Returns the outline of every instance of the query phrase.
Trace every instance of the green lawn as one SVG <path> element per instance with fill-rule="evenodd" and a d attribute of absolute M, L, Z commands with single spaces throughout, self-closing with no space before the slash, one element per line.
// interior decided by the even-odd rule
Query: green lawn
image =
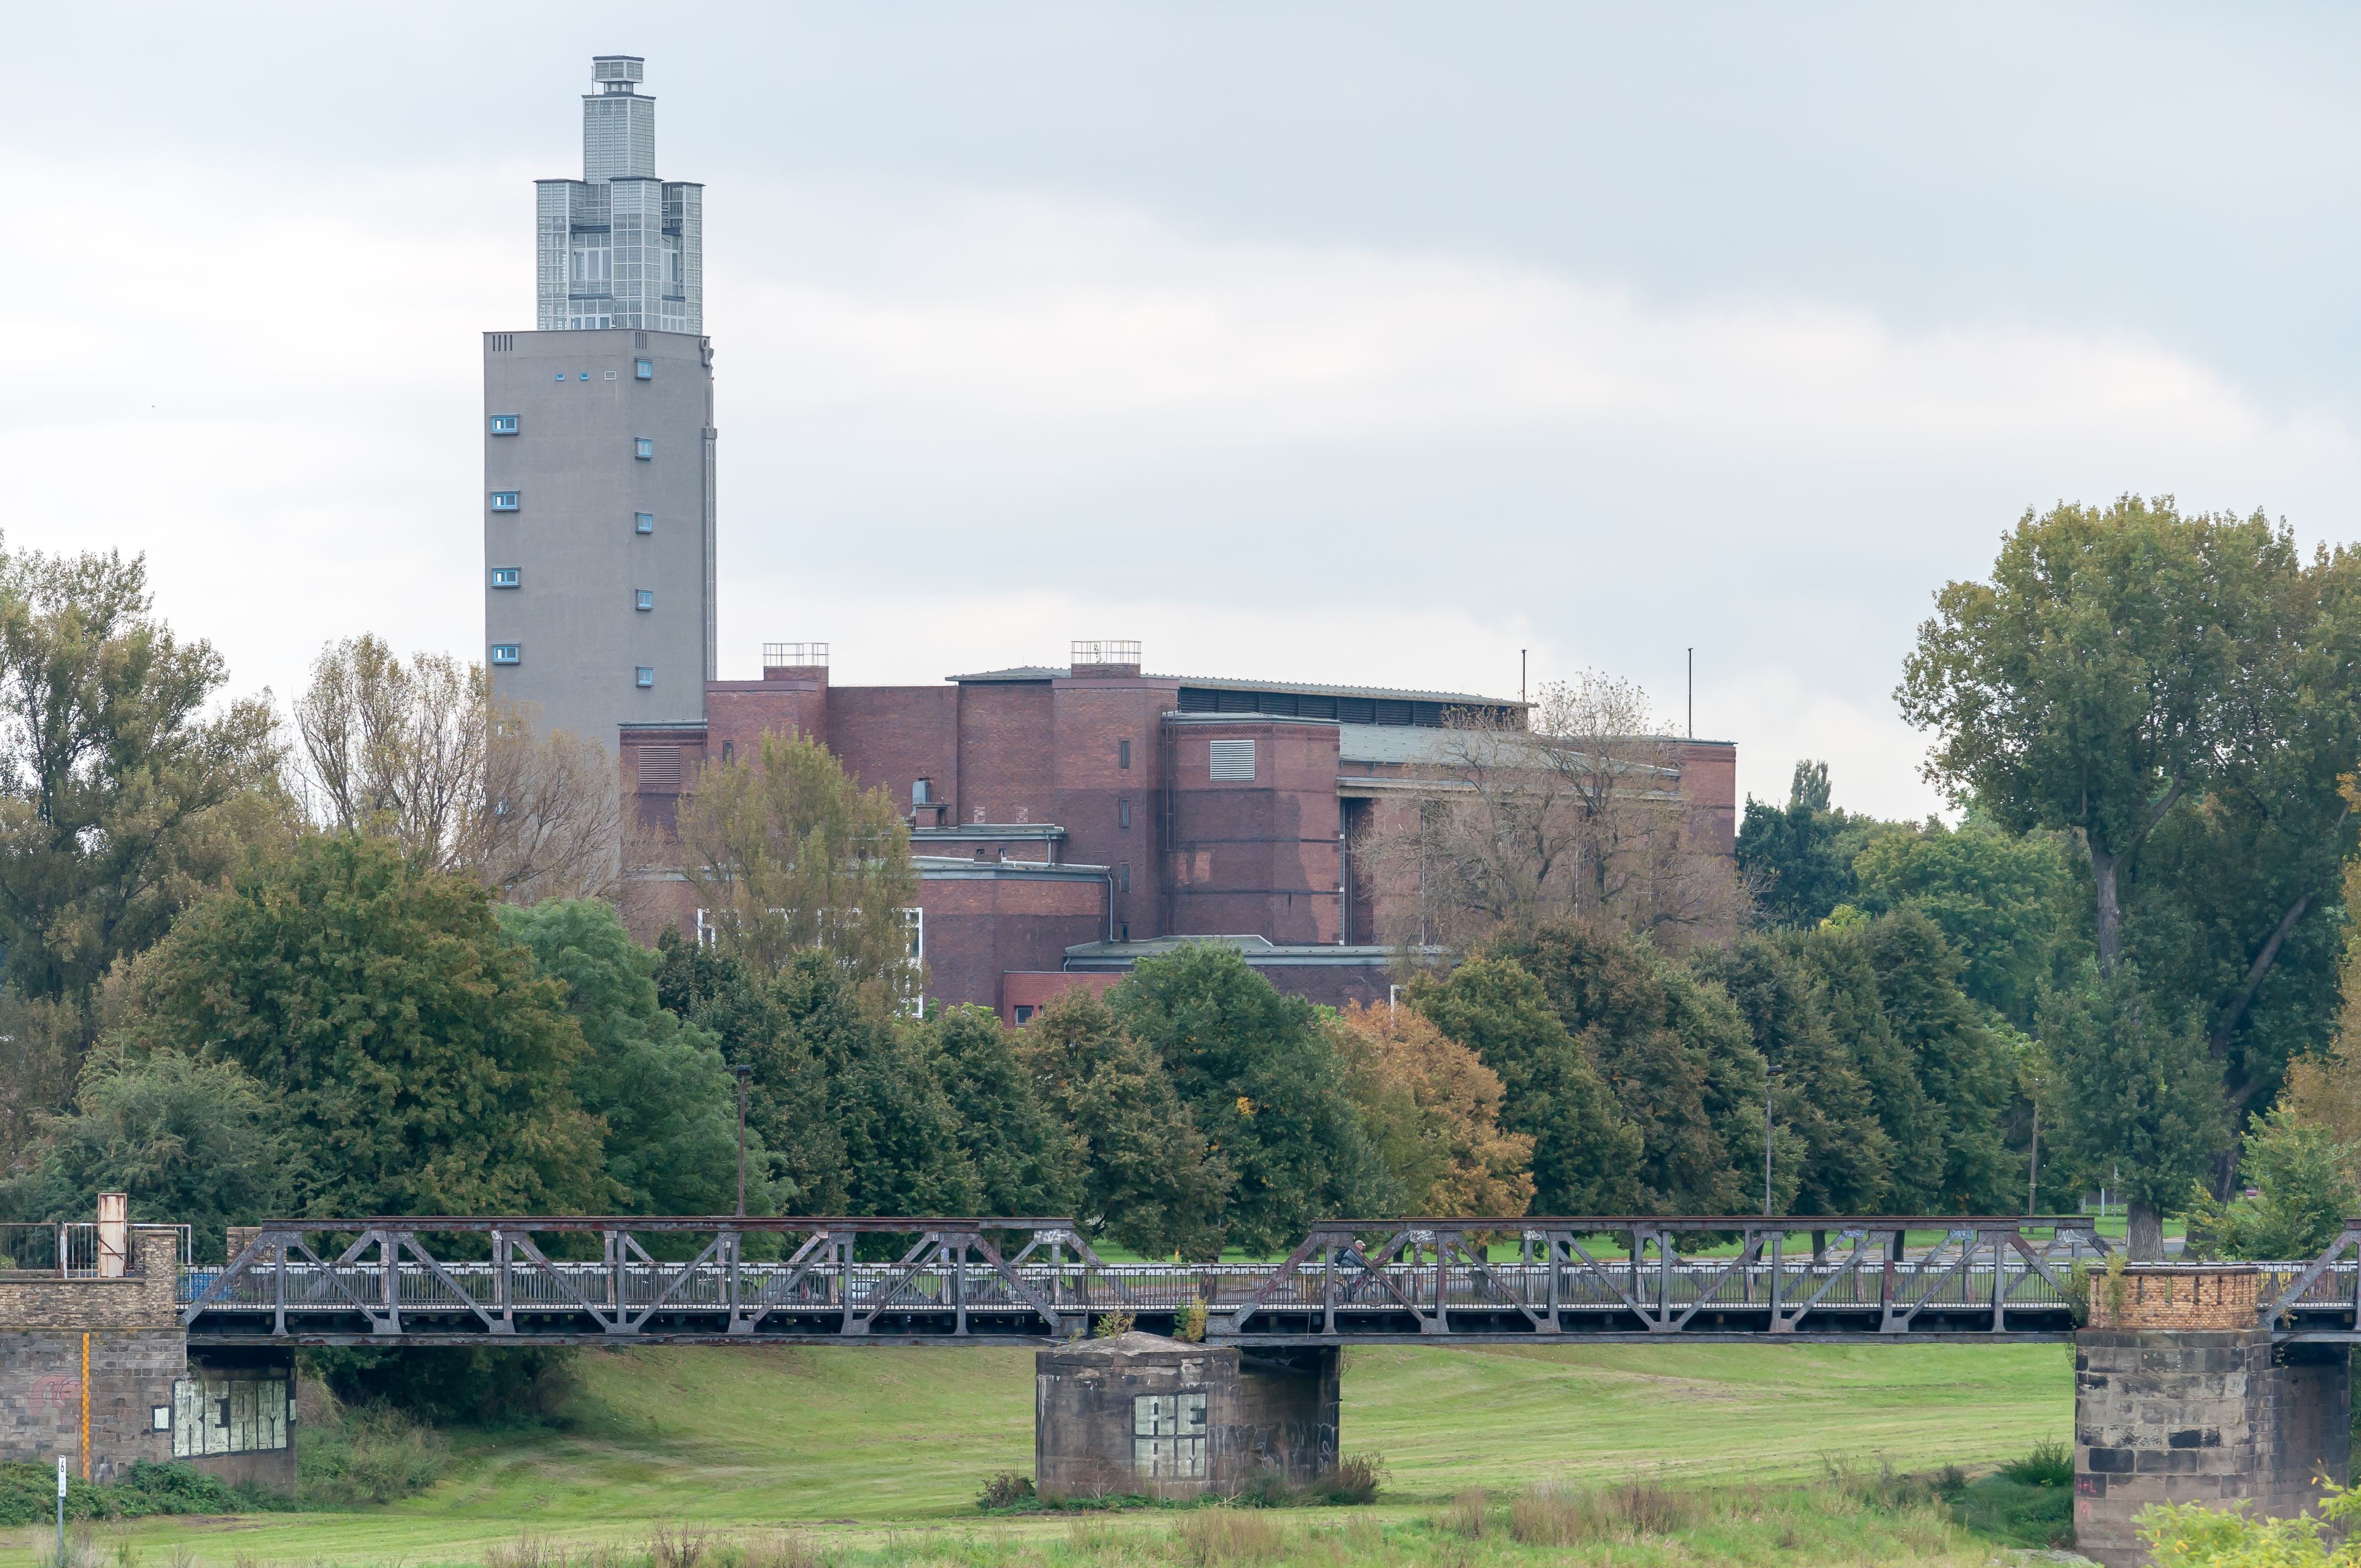
<path fill-rule="evenodd" d="M 367 1512 L 143 1522 L 101 1539 L 159 1563 L 184 1546 L 204 1563 L 468 1563 L 525 1530 L 558 1541 L 645 1538 L 653 1520 L 736 1528 L 813 1520 L 826 1535 L 952 1530 L 981 1523 L 972 1498 L 989 1472 L 1032 1469 L 1031 1352 L 1009 1349 L 748 1349 L 650 1348 L 587 1354 L 573 1431 L 458 1434 L 456 1463 L 430 1494 Z M 1902 1470 L 1989 1464 L 2071 1433 L 2070 1348 L 2063 1345 L 1776 1346 L 1688 1344 L 1450 1350 L 1416 1346 L 1353 1348 L 1345 1374 L 1344 1449 L 1384 1453 L 1394 1477 L 1378 1517 L 1403 1519 L 1471 1486 L 1501 1494 L 1546 1477 L 1619 1479 L 1639 1471 L 1690 1481 L 1772 1481 L 1818 1475 L 1827 1457 L 1882 1458 Z M 0 1547 L 0 1566 L 32 1563 L 28 1537 Z"/>

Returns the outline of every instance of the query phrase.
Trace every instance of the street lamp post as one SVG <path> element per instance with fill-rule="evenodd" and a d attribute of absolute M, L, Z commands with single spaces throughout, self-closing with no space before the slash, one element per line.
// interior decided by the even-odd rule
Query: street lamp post
<path fill-rule="evenodd" d="M 731 1069 L 736 1078 L 738 1092 L 738 1179 L 736 1213 L 741 1218 L 746 1214 L 745 1191 L 745 1139 L 747 1089 L 752 1070 L 751 1065 L 738 1064 Z"/>
<path fill-rule="evenodd" d="M 1763 1214 L 1767 1217 L 1773 1213 L 1773 1164 L 1772 1145 L 1773 1081 L 1784 1072 L 1781 1066 L 1769 1066 L 1766 1074 L 1765 1097 L 1765 1143 Z"/>

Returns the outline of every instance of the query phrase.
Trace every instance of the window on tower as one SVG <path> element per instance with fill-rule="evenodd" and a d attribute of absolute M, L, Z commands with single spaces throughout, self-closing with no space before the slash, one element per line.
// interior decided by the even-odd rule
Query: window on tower
<path fill-rule="evenodd" d="M 490 497 L 490 510 L 497 511 L 514 511 L 520 510 L 520 492 L 491 492 Z"/>
<path fill-rule="evenodd" d="M 496 644 L 491 646 L 491 662 L 495 664 L 515 665 L 521 663 L 521 647 L 517 644 Z"/>
<path fill-rule="evenodd" d="M 653 453 L 653 444 L 652 438 L 636 438 L 634 443 L 635 457 L 641 460 L 652 460 Z"/>
<path fill-rule="evenodd" d="M 512 435 L 519 433 L 519 414 L 509 413 L 489 415 L 489 433 L 493 435 Z"/>
<path fill-rule="evenodd" d="M 654 595 L 653 590 L 642 588 L 634 591 L 635 609 L 641 611 L 653 611 Z"/>
<path fill-rule="evenodd" d="M 639 687 L 649 688 L 654 685 L 654 672 L 652 667 L 641 666 L 635 669 L 635 683 Z"/>
<path fill-rule="evenodd" d="M 635 532 L 645 535 L 653 534 L 654 528 L 654 518 L 653 514 L 643 513 L 635 513 Z"/>
<path fill-rule="evenodd" d="M 611 252 L 610 236 L 603 235 L 576 235 L 572 240 L 572 281 L 576 284 L 606 284 L 611 280 Z"/>
<path fill-rule="evenodd" d="M 494 588 L 518 588 L 521 585 L 521 567 L 493 567 L 490 572 L 491 585 Z"/>

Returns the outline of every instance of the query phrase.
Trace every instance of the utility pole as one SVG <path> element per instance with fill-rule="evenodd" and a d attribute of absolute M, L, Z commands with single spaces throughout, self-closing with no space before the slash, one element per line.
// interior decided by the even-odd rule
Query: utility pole
<path fill-rule="evenodd" d="M 1527 665 L 1529 650 L 1521 649 L 1520 690 L 1520 698 L 1521 704 L 1527 701 Z"/>
<path fill-rule="evenodd" d="M 1773 1082 L 1784 1070 L 1774 1065 L 1768 1068 L 1766 1074 L 1765 1099 L 1765 1143 L 1763 1214 L 1767 1217 L 1773 1213 L 1773 1164 L 1772 1146 L 1773 1106 L 1772 1094 Z"/>
<path fill-rule="evenodd" d="M 2031 1080 L 2034 1089 L 2032 1111 L 2031 1158 L 2029 1168 L 2027 1217 L 2037 1213 L 2038 1128 L 2040 1079 L 2037 1076 Z"/>
<path fill-rule="evenodd" d="M 1694 646 L 1687 648 L 1687 718 L 1686 727 L 1687 738 L 1693 740 L 1695 731 L 1694 719 Z"/>
<path fill-rule="evenodd" d="M 738 1094 L 738 1164 L 737 1216 L 744 1217 L 746 1213 L 745 1190 L 745 1135 L 748 1084 L 752 1070 L 750 1065 L 737 1064 L 731 1069 L 737 1080 Z"/>

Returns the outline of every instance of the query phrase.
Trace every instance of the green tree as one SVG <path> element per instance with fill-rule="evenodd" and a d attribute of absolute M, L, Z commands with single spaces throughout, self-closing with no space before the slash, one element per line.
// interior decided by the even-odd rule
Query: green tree
<path fill-rule="evenodd" d="M 1818 976 L 1797 948 L 1809 939 L 1755 937 L 1723 949 L 1700 951 L 1694 959 L 1695 973 L 1721 986 L 1745 1021 L 1753 1047 L 1782 1069 L 1773 1092 L 1775 1128 L 1794 1135 L 1795 1189 L 1789 1212 L 1845 1214 L 1880 1212 L 1891 1183 L 1895 1147 L 1875 1113 L 1869 1084 L 1850 1044 L 1833 1031 Z"/>
<path fill-rule="evenodd" d="M 668 933 L 659 942 L 658 999 L 721 1040 L 730 1060 L 751 1066 L 748 1119 L 807 1214 L 891 1215 L 974 1214 L 983 1197 L 979 1173 L 963 1146 L 963 1123 L 945 1087 L 946 1067 L 934 1036 L 887 1014 L 878 994 L 828 953 L 812 948 L 793 954 L 773 977 L 724 948 L 704 949 Z"/>
<path fill-rule="evenodd" d="M 847 1147 L 841 1125 L 830 1112 L 830 1076 L 865 1040 L 872 1023 L 854 995 L 840 985 L 776 987 L 730 952 L 685 939 L 669 927 L 658 939 L 655 979 L 659 1005 L 716 1038 L 727 1062 L 750 1066 L 748 1116 L 751 1143 L 759 1138 L 792 1212 L 836 1216 L 852 1212 Z"/>
<path fill-rule="evenodd" d="M 1825 762 L 1798 761 L 1785 807 L 1749 798 L 1736 844 L 1736 862 L 1766 922 L 1808 929 L 1854 896 L 1854 875 L 1843 845 L 1846 814 L 1831 808 L 1828 773 Z"/>
<path fill-rule="evenodd" d="M 1954 831 L 1937 819 L 1879 835 L 1865 843 L 1853 863 L 1861 902 L 1872 914 L 1913 907 L 1934 924 L 1960 961 L 1959 986 L 1967 995 L 2022 1027 L 2029 1026 L 2041 986 L 2060 978 L 2059 963 L 2081 947 L 2083 928 L 2073 916 L 2082 896 L 2059 834 L 2041 832 L 2010 836 L 1971 815 Z"/>
<path fill-rule="evenodd" d="M 987 1007 L 965 1006 L 944 1009 L 936 1019 L 908 1026 L 931 1036 L 934 1058 L 940 1063 L 942 1087 L 961 1122 L 960 1144 L 975 1171 L 981 1193 L 980 1214 L 1000 1217 L 1058 1217 L 1070 1215 L 1082 1197 L 1071 1142 L 1018 1054 L 1018 1039 Z"/>
<path fill-rule="evenodd" d="M 1461 964 L 1444 981 L 1422 976 L 1413 981 L 1410 1003 L 1447 1038 L 1469 1048 L 1501 1081 L 1500 1126 L 1532 1139 L 1532 1168 L 1534 1190 L 1529 1212 L 1552 1215 L 1618 1213 L 1641 1205 L 1642 1135 L 1624 1116 L 1581 1045 L 1567 1031 L 1540 981 L 1515 961 L 1477 956 Z"/>
<path fill-rule="evenodd" d="M 342 835 L 302 839 L 280 855 L 252 854 L 229 886 L 196 906 L 141 960 L 126 1036 L 138 1049 L 179 1049 L 209 1062 L 233 1062 L 258 1081 L 281 1109 L 288 1135 L 310 1153 L 305 1213 L 316 1216 L 577 1212 L 598 1192 L 598 1133 L 568 1088 L 567 1072 L 585 1053 L 580 1030 L 566 1010 L 562 984 L 539 973 L 530 952 L 500 932 L 488 890 L 468 879 L 420 871 L 391 844 Z"/>
<path fill-rule="evenodd" d="M 2061 1089 L 2048 1158 L 2093 1185 L 2102 1181 L 2125 1194 L 2128 1220 L 2149 1226 L 2149 1234 L 2126 1236 L 2132 1255 L 2161 1255 L 2158 1219 L 2167 1204 L 2178 1205 L 2229 1138 L 2222 1119 L 2218 1084 L 2196 1019 L 2173 1024 L 2155 999 L 2142 995 L 2136 965 L 2125 960 L 2111 975 L 2090 972 L 2080 986 L 2047 994 L 2038 1014 L 2039 1034 Z"/>
<path fill-rule="evenodd" d="M 2280 1260 L 2312 1258 L 2323 1251 L 2343 1232 L 2347 1217 L 2361 1209 L 2361 1196 L 2349 1171 L 2355 1150 L 2324 1127 L 2301 1122 L 2291 1109 L 2277 1106 L 2268 1115 L 2255 1117 L 2243 1144 L 2242 1174 L 2259 1195 L 2224 1205 L 2201 1183 L 2189 1199 L 2192 1235 L 2208 1234 L 2219 1255 L 2234 1258 Z"/>
<path fill-rule="evenodd" d="M 1727 994 L 1620 933 L 1568 923 L 1503 934 L 1486 946 L 1485 956 L 1512 960 L 1538 980 L 1565 1028 L 1581 1046 L 1642 1141 L 1637 1207 L 1646 1213 L 1730 1213 L 1760 1208 L 1763 1155 L 1762 1111 L 1767 1064 Z M 1793 1133 L 1782 1128 L 1773 1168 L 1785 1193 L 1774 1193 L 1774 1206 L 1791 1202 L 1801 1148 Z"/>
<path fill-rule="evenodd" d="M 199 1258 L 221 1262 L 226 1227 L 288 1214 L 302 1199 L 306 1151 L 283 1125 L 279 1107 L 257 1082 L 235 1063 L 204 1061 L 171 1049 L 144 1057 L 101 1051 L 86 1069 L 72 1113 L 50 1121 L 42 1157 L 11 1206 L 27 1219 L 88 1220 L 100 1192 L 126 1191 L 133 1223 L 189 1223 Z"/>
<path fill-rule="evenodd" d="M 806 952 L 818 948 L 888 1008 L 907 1003 L 923 990 L 923 974 L 915 960 L 906 911 L 915 905 L 919 881 L 910 860 L 908 826 L 883 787 L 862 793 L 827 748 L 805 736 L 766 732 L 752 759 L 710 761 L 699 770 L 694 793 L 681 795 L 676 836 L 683 866 L 722 948 L 765 975 L 779 975 Z"/>
<path fill-rule="evenodd" d="M 237 700 L 209 715 L 207 707 L 226 678 L 222 659 L 206 641 L 181 644 L 153 613 L 143 556 L 126 562 L 113 552 L 68 557 L 0 553 L 0 714 L 5 720 L 0 771 L 0 933 L 9 981 L 35 996 L 82 995 L 116 959 L 138 952 L 161 937 L 177 915 L 235 865 L 242 841 L 284 825 L 285 801 L 269 795 L 278 757 L 268 700 Z"/>
<path fill-rule="evenodd" d="M 2352 828 L 2335 787 L 2361 733 L 2354 699 L 2361 639 L 2350 553 L 2321 554 L 2307 568 L 2289 532 L 2263 517 L 2180 516 L 2169 501 L 2125 498 L 2104 510 L 2064 505 L 2037 519 L 2029 511 L 2004 543 L 1990 583 L 1952 583 L 1938 596 L 1938 615 L 1924 625 L 1897 696 L 1907 718 L 1937 733 L 1927 775 L 1962 799 L 1971 796 L 2006 830 L 2071 829 L 2089 870 L 2095 949 L 2103 976 L 2136 958 L 2160 1005 L 2198 1015 L 2216 1072 L 2235 1091 L 2274 1074 L 2247 1072 L 2235 1051 L 2242 1023 L 2306 916 L 2330 904 Z M 2174 869 L 2204 840 L 2210 817 L 2221 840 L 2259 870 L 2261 884 L 2224 902 L 2208 877 Z M 2201 962 L 2189 942 L 2169 942 L 2157 912 L 2177 906 L 2195 927 L 2215 926 Z M 2160 1242 L 2160 1216 L 2133 1200 L 2135 1255 Z"/>
<path fill-rule="evenodd" d="M 1398 1213 L 1405 1195 L 1367 1139 L 1352 1112 L 1345 1070 L 1311 1003 L 1280 993 L 1227 945 L 1195 941 L 1167 956 L 1144 959 L 1109 993 L 1108 1005 L 1132 1036 L 1155 1047 L 1182 1101 L 1235 1178 L 1224 1216 L 1227 1244 L 1262 1252 L 1291 1246 L 1318 1218 Z"/>
<path fill-rule="evenodd" d="M 2024 1162 L 2007 1143 L 2006 1125 L 2019 1101 L 2015 1056 L 2002 1033 L 1988 1025 L 1956 981 L 1961 964 L 1932 921 L 1915 906 L 1906 905 L 1850 931 L 1818 931 L 1796 949 L 1819 973 L 1832 1032 L 1850 1044 L 1895 1157 L 1888 1202 L 1896 1212 L 2008 1212 L 2023 1190 Z"/>
<path fill-rule="evenodd" d="M 600 1205 L 616 1213 L 716 1214 L 733 1212 L 738 1197 L 737 1087 L 714 1036 L 660 1007 L 653 974 L 658 957 L 633 941 L 610 905 L 591 900 L 549 900 L 529 907 L 504 905 L 498 910 L 500 928 L 533 952 L 542 972 L 564 981 L 567 1005 L 588 1047 L 569 1071 L 576 1098 L 602 1125 L 603 1168 L 608 1188 Z M 747 1213 L 770 1214 L 777 1208 L 759 1129 L 750 1128 L 747 1140 Z"/>
<path fill-rule="evenodd" d="M 1212 1151 L 1155 1051 L 1130 1036 L 1104 1001 L 1085 987 L 1064 992 L 1037 1013 L 1016 1044 L 1021 1061 L 1038 1081 L 1042 1101 L 1061 1130 L 1080 1179 L 1077 1221 L 1090 1234 L 1104 1234 L 1140 1255 L 1217 1258 L 1223 1243 L 1223 1211 L 1233 1179 L 1228 1164 Z"/>

